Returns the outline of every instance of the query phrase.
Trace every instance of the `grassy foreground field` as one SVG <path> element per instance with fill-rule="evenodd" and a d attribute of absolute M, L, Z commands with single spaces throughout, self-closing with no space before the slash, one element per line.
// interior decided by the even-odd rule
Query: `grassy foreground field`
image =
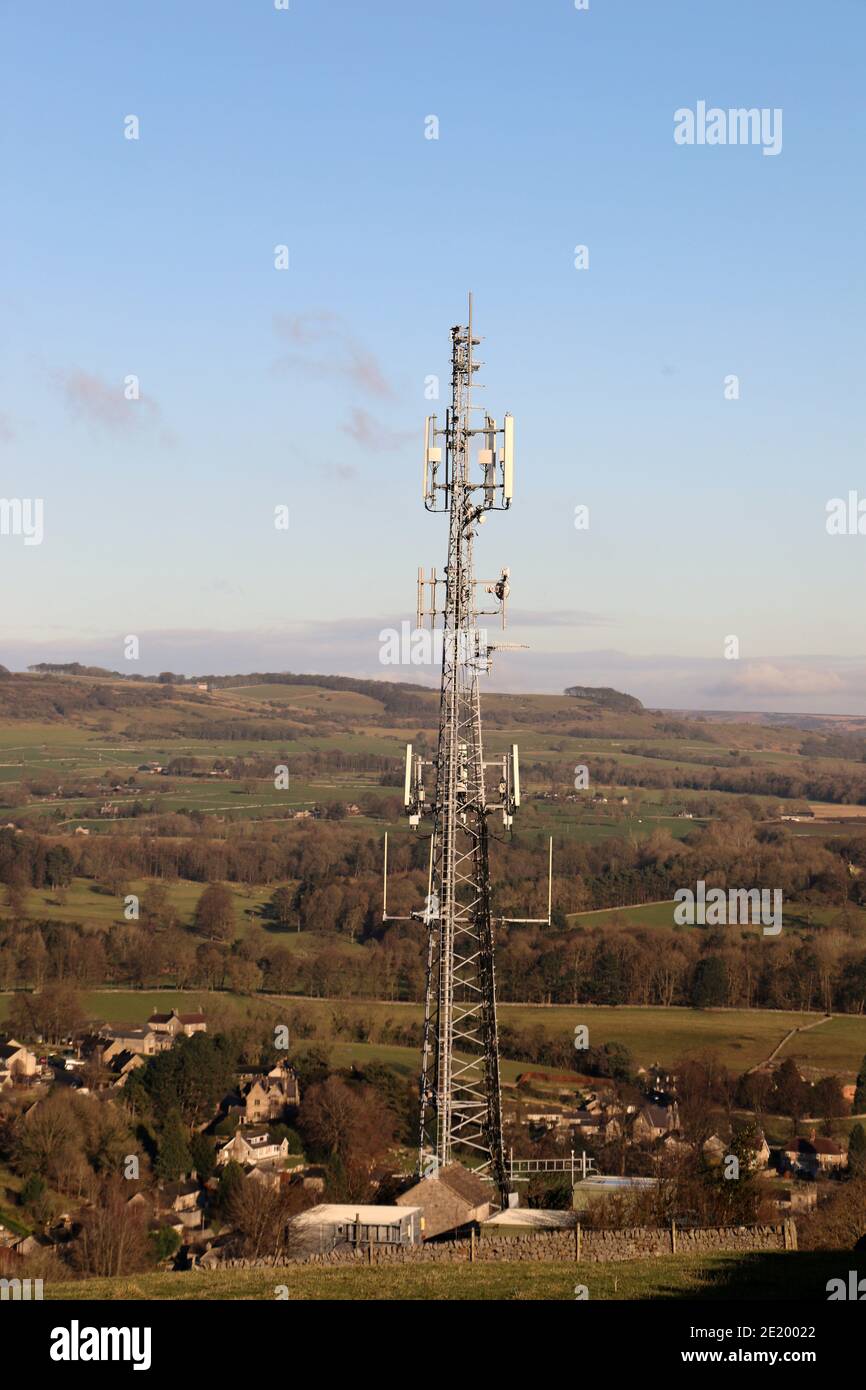
<path fill-rule="evenodd" d="M 732 1299 L 825 1301 L 827 1281 L 856 1268 L 860 1277 L 866 1272 L 866 1255 L 849 1253 L 780 1253 L 651 1259 L 605 1264 L 554 1262 L 480 1262 L 473 1265 L 329 1268 L 294 1266 L 273 1269 L 147 1274 L 117 1280 L 101 1279 L 45 1286 L 46 1299 L 101 1301 L 128 1300 L 312 1300 L 368 1301 L 383 1300 L 575 1300 L 575 1285 L 586 1285 L 590 1301 L 623 1300 Z"/>

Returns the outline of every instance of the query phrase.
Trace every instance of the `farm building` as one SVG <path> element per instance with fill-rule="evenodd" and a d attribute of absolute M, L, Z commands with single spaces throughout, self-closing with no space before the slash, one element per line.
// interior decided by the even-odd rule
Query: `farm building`
<path fill-rule="evenodd" d="M 577 1221 L 575 1211 L 512 1207 L 501 1210 L 482 1223 L 480 1229 L 482 1235 L 531 1235 L 543 1232 L 573 1229 Z"/>
<path fill-rule="evenodd" d="M 296 1220 L 301 1247 L 306 1254 L 325 1253 L 342 1248 L 370 1248 L 419 1244 L 422 1238 L 423 1213 L 420 1207 L 412 1206 L 325 1203 L 315 1206 L 302 1213 Z"/>

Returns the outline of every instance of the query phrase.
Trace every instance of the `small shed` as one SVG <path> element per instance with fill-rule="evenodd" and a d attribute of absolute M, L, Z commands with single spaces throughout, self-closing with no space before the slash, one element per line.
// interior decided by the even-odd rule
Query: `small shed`
<path fill-rule="evenodd" d="M 323 1253 L 342 1248 L 377 1248 L 420 1244 L 422 1236 L 422 1212 L 420 1207 L 388 1205 L 321 1203 L 300 1214 L 296 1223 L 302 1249 L 308 1254 Z"/>

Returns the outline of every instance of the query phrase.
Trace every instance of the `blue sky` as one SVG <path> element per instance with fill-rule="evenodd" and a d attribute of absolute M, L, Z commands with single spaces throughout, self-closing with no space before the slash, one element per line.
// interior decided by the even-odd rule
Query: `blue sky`
<path fill-rule="evenodd" d="M 413 615 L 416 566 L 444 564 L 444 523 L 423 513 L 418 494 L 425 377 L 447 374 L 449 334 L 473 289 L 490 410 L 517 417 L 518 470 L 514 510 L 491 521 L 478 548 L 481 569 L 512 568 L 512 638 L 531 650 L 499 657 L 490 688 L 560 690 L 565 684 L 613 684 L 657 705 L 866 712 L 862 602 L 866 536 L 828 536 L 826 502 L 865 487 L 863 404 L 863 2 L 592 0 L 584 13 L 569 0 L 396 3 L 187 3 L 135 0 L 73 7 L 52 1 L 7 11 L 2 29 L 0 497 L 44 499 L 43 543 L 0 534 L 0 662 L 85 659 L 124 669 L 123 636 L 140 636 L 140 671 L 314 670 L 418 679 L 423 673 L 380 666 L 380 629 Z M 678 146 L 673 138 L 675 110 L 707 106 L 782 109 L 782 151 L 768 158 L 758 146 Z M 590 506 L 589 530 L 574 530 L 575 505 Z M 141 400 L 123 400 L 127 376 L 139 377 Z M 589 246 L 589 270 L 574 269 L 575 245 Z M 273 268 L 277 244 L 289 246 L 289 270 Z M 273 527 L 278 504 L 290 507 L 288 532 Z M 728 635 L 739 637 L 739 661 L 722 657 Z M 140 139 L 124 139 L 126 116 L 138 116 Z M 739 377 L 739 400 L 725 400 L 724 379 Z M 427 116 L 439 118 L 439 139 L 424 139 Z"/>

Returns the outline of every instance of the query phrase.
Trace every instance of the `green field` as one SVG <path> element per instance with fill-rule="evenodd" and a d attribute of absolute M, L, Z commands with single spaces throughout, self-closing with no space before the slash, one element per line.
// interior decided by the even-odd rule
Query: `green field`
<path fill-rule="evenodd" d="M 332 711 L 347 715 L 380 715 L 384 708 L 381 702 L 369 696 L 349 691 L 334 691 L 311 685 L 295 685 L 276 683 L 262 683 L 254 685 L 229 687 L 213 691 L 213 697 L 220 702 L 227 705 L 266 702 L 282 708 L 311 709 L 317 713 L 326 714 Z"/>
<path fill-rule="evenodd" d="M 64 890 L 27 890 L 24 896 L 27 915 L 33 920 L 50 919 L 82 923 L 99 929 L 124 920 L 123 897 L 101 892 L 92 880 L 77 878 Z M 168 896 L 181 924 L 191 925 L 196 904 L 207 885 L 186 881 L 164 883 Z M 257 917 L 261 908 L 272 897 L 273 889 L 263 887 L 249 888 L 230 883 L 229 887 L 235 900 L 239 934 L 249 917 Z M 128 893 L 143 896 L 149 885 L 147 880 L 131 879 L 126 886 Z M 8 907 L 0 902 L 0 918 L 10 915 Z"/>
<path fill-rule="evenodd" d="M 273 821 L 316 802 L 356 802 L 363 791 L 397 801 L 403 746 L 420 729 L 432 747 L 437 711 L 437 691 L 418 687 L 411 692 L 412 714 L 400 715 L 394 687 L 382 686 L 382 697 L 318 685 L 254 681 L 205 693 L 181 687 L 136 687 L 113 678 L 14 676 L 0 688 L 0 818 L 65 835 L 81 822 L 99 836 L 190 835 L 229 841 L 249 831 L 230 822 Z M 778 798 L 666 786 L 675 770 L 737 767 L 832 775 L 850 772 L 856 761 L 803 754 L 803 729 L 679 716 L 563 696 L 490 694 L 485 696 L 486 748 L 492 756 L 516 740 L 527 773 L 518 843 L 533 849 L 547 833 L 596 845 L 619 840 L 635 845 L 651 836 L 700 837 L 714 818 L 747 799 L 747 814 L 760 818 Z M 766 1059 L 790 1029 L 815 1021 L 815 1016 L 770 1011 L 505 1005 L 500 1006 L 502 1025 L 567 1041 L 578 1023 L 589 1025 L 591 1045 L 620 1041 L 639 1066 L 711 1052 L 739 1072 Z M 292 1009 L 311 1019 L 317 1035 L 341 1049 L 380 1048 L 386 1020 L 420 1020 L 421 1005 L 374 1000 L 281 998 L 159 990 L 93 990 L 85 998 L 94 1018 L 139 1022 L 159 1003 L 204 1009 L 220 1020 Z M 24 907 L 30 921 L 68 921 L 98 932 L 124 921 L 122 898 L 80 877 L 65 891 L 29 890 Z M 866 1018 L 850 1015 L 796 1034 L 783 1052 L 824 1071 L 855 1072 L 866 1050 Z M 279 929 L 260 914 L 277 885 L 232 888 L 238 936 L 261 930 L 298 955 L 332 949 L 362 967 L 370 950 L 347 940 Z M 570 914 L 573 933 L 610 933 L 629 927 L 651 932 L 674 928 L 672 902 Z M 196 757 L 204 774 L 213 760 L 247 759 L 255 778 L 234 767 L 234 777 L 162 776 L 136 772 L 139 763 L 167 762 L 180 755 Z M 569 802 L 571 766 L 603 760 L 609 805 Z M 839 919 L 838 908 L 784 903 L 784 928 L 816 938 Z M 188 929 L 204 884 L 181 881 L 165 884 L 181 926 Z M 155 812 L 132 818 L 97 815 L 102 801 L 129 802 L 137 799 Z M 292 771 L 293 756 L 314 751 L 341 754 L 336 769 L 319 762 L 302 777 Z M 268 760 L 289 762 L 290 788 L 279 792 L 266 772 Z M 858 928 L 866 931 L 866 910 L 847 907 L 845 929 L 855 948 Z M 340 827 L 380 838 L 384 823 L 354 816 Z M 665 773 L 661 787 L 623 785 L 622 777 Z M 783 835 L 837 833 L 817 823 L 784 826 Z M 203 826 L 183 824 L 181 812 L 199 812 L 214 818 Z M 287 829 L 285 839 L 301 841 L 311 827 L 305 820 Z M 866 822 L 853 822 L 836 830 L 848 837 L 866 834 Z M 416 1070 L 414 1051 L 397 1048 L 399 1065 Z M 393 759 L 394 783 L 376 762 L 372 755 Z M 147 883 L 135 878 L 124 889 L 142 897 Z M 685 821 L 675 814 L 686 805 L 702 815 Z M 109 791 L 135 775 L 135 790 Z M 156 974 L 156 983 L 174 984 L 171 976 Z M 560 799 L 539 799 L 547 788 Z M 10 916 L 3 900 L 0 919 Z"/>
<path fill-rule="evenodd" d="M 373 1062 L 388 1065 L 408 1077 L 417 1078 L 420 1065 L 420 1050 L 378 1043 L 336 1042 L 328 1048 L 331 1065 L 339 1067 L 358 1066 Z M 502 1059 L 500 1063 L 500 1071 L 503 1081 L 507 1083 L 516 1081 L 518 1076 L 534 1065 L 525 1061 Z"/>
<path fill-rule="evenodd" d="M 418 726 L 434 729 L 437 692 L 417 686 L 412 697 L 424 709 L 407 723 L 387 716 L 385 701 L 363 693 L 304 684 L 253 683 L 201 692 L 175 688 L 147 692 L 156 698 L 125 708 L 111 700 L 129 687 L 117 680 L 68 676 L 59 681 L 25 678 L 30 704 L 45 700 L 46 719 L 19 717 L 3 720 L 0 729 L 0 783 L 9 816 L 19 822 L 67 830 L 80 823 L 93 832 L 106 832 L 118 821 L 91 813 L 93 796 L 33 794 L 29 801 L 15 795 L 17 784 L 55 775 L 70 782 L 113 772 L 125 781 L 140 763 L 191 754 L 203 760 L 249 756 L 282 759 L 315 749 L 393 757 L 396 788 L 403 747 Z M 732 753 L 747 751 L 753 763 L 789 771 L 801 766 L 798 731 L 758 728 L 747 724 L 688 726 L 675 738 L 652 711 L 601 711 L 590 702 L 558 696 L 487 695 L 487 751 L 494 756 L 516 740 L 524 763 L 567 764 L 605 757 L 631 773 L 700 770 L 709 761 L 726 766 Z M 277 792 L 267 778 L 258 778 L 252 791 L 231 779 L 179 776 L 172 790 L 166 778 L 137 774 L 137 794 L 158 812 L 202 811 L 221 820 L 269 819 L 318 800 L 354 798 L 360 789 L 372 790 L 380 778 L 361 775 L 293 781 L 288 792 Z M 525 783 L 525 820 L 559 836 L 591 844 L 621 837 L 636 843 L 661 830 L 678 839 L 692 834 L 702 822 L 679 820 L 674 813 L 701 794 L 682 787 L 663 791 L 651 787 L 606 785 L 609 795 L 629 795 L 630 808 L 537 800 L 534 786 Z M 271 720 L 280 733 L 272 739 L 196 737 L 210 723 Z M 108 702 L 100 709 L 75 708 L 60 719 L 48 696 L 56 689 L 73 697 L 88 689 L 103 690 Z M 714 806 L 738 800 L 735 793 L 713 792 Z M 574 725 L 589 718 L 595 736 L 587 738 Z M 843 760 L 822 759 L 827 770 L 846 767 Z M 811 826 L 797 825 L 792 833 L 817 833 Z"/>
<path fill-rule="evenodd" d="M 345 1268 L 289 1266 L 274 1269 L 145 1274 L 118 1279 L 98 1279 L 45 1285 L 45 1299 L 78 1301 L 149 1300 L 337 1300 L 341 1301 L 412 1300 L 558 1300 L 575 1302 L 575 1285 L 585 1285 L 590 1301 L 663 1300 L 672 1299 L 826 1301 L 827 1281 L 840 1275 L 840 1267 L 866 1273 L 866 1255 L 847 1253 L 782 1252 L 769 1254 L 658 1258 L 602 1264 L 559 1262 L 478 1262 L 471 1264 L 366 1267 L 363 1263 Z"/>
<path fill-rule="evenodd" d="M 633 841 L 645 839 L 663 829 L 674 838 L 681 839 L 692 833 L 699 822 L 677 819 L 673 817 L 646 817 L 626 816 L 621 819 L 604 818 L 588 811 L 579 813 L 568 805 L 561 807 L 556 803 L 530 800 L 529 805 L 538 813 L 539 823 L 547 833 L 574 839 L 586 843 L 595 843 L 609 839 L 622 838 Z"/>
<path fill-rule="evenodd" d="M 56 920 L 84 923 L 94 927 L 107 927 L 124 919 L 124 901 L 101 890 L 91 878 L 75 878 L 66 890 L 29 888 L 24 894 L 26 914 L 34 920 Z M 590 912 L 574 912 L 567 915 L 570 925 L 579 929 L 617 930 L 621 927 L 643 927 L 684 931 L 697 930 L 690 926 L 677 926 L 672 917 L 677 904 L 672 899 L 668 902 L 650 902 L 624 908 L 603 908 Z M 229 883 L 227 887 L 235 897 L 239 936 L 251 921 L 270 926 L 260 913 L 278 886 L 248 888 Z M 784 903 L 783 930 L 812 931 L 819 927 L 828 927 L 840 913 L 840 909 Z M 206 885 L 186 880 L 165 880 L 164 887 L 183 927 L 192 923 L 193 913 Z M 283 933 L 290 948 L 309 943 L 309 936 L 271 927 Z M 146 878 L 132 878 L 125 887 L 141 898 L 147 889 Z M 866 911 L 851 904 L 847 909 L 849 919 L 858 919 L 866 931 Z M 321 800 L 336 792 L 336 783 L 315 785 Z M 10 912 L 6 903 L 0 900 L 0 920 Z M 351 942 L 334 942 L 335 946 L 353 950 Z M 760 926 L 737 929 L 760 931 Z M 359 816 L 359 824 L 368 822 Z M 377 788 L 383 795 L 387 788 Z"/>
<path fill-rule="evenodd" d="M 578 1022 L 588 1025 L 590 1045 L 614 1040 L 626 1046 L 636 1062 L 645 1065 L 657 1061 L 666 1066 L 684 1057 L 712 1052 L 732 1070 L 742 1071 L 764 1060 L 790 1029 L 816 1022 L 818 1015 L 766 1010 L 662 1008 L 569 1006 L 535 1007 L 524 1005 L 505 1005 L 502 1009 L 503 1022 L 522 1029 L 540 1025 L 548 1032 L 563 1030 L 571 1033 Z M 856 1070 L 866 1050 L 866 1016 L 836 1016 L 827 1024 L 822 1023 L 795 1037 L 782 1054 L 792 1056 L 802 1063 L 842 1071 Z"/>
<path fill-rule="evenodd" d="M 241 819 L 281 818 L 290 813 L 333 801 L 352 801 L 364 792 L 384 797 L 393 793 L 392 789 L 380 787 L 369 781 L 353 777 L 307 780 L 294 778 L 283 791 L 274 787 L 272 779 L 256 779 L 251 785 L 226 779 L 147 778 L 142 775 L 142 785 L 133 793 L 110 793 L 82 796 L 44 798 L 5 806 L 2 813 L 9 817 L 34 819 L 59 832 L 68 832 L 80 825 L 92 831 L 105 830 L 112 826 L 129 827 L 133 822 L 121 816 L 91 814 L 105 802 L 123 808 L 124 803 L 141 802 L 156 814 L 179 813 L 197 811 L 220 818 Z M 14 804 L 17 777 L 14 781 L 7 776 L 8 800 Z M 274 749 L 274 762 L 289 754 L 283 749 Z"/>
<path fill-rule="evenodd" d="M 601 927 L 608 929 L 620 926 L 636 926 L 652 928 L 674 928 L 673 912 L 676 905 L 674 900 L 663 902 L 577 913 L 568 915 L 568 921 L 573 926 L 590 928 Z"/>
<path fill-rule="evenodd" d="M 837 1015 L 828 1022 L 818 1022 L 820 1015 L 778 1011 L 709 1009 L 572 1006 L 540 1006 L 504 1003 L 499 1009 L 500 1025 L 528 1032 L 539 1027 L 546 1035 L 569 1039 L 578 1023 L 588 1026 L 590 1046 L 616 1041 L 626 1046 L 636 1065 L 667 1064 L 711 1052 L 737 1074 L 765 1060 L 791 1029 L 816 1024 L 793 1037 L 781 1054 L 824 1072 L 856 1073 L 866 1051 L 866 1016 Z M 157 990 L 104 990 L 83 992 L 83 1006 L 94 1018 L 113 1023 L 142 1023 L 153 1011 L 201 1011 L 224 1020 L 246 1017 L 252 1009 L 278 1019 L 283 1009 L 313 1022 L 317 1039 L 331 1040 L 336 1017 L 345 1032 L 375 1034 L 387 1020 L 420 1022 L 422 1014 L 421 1004 L 343 999 L 310 999 L 272 995 L 239 996 L 224 992 Z M 341 1064 L 372 1059 L 392 1062 L 411 1075 L 417 1071 L 418 1053 L 413 1049 L 339 1035 L 334 1043 L 335 1057 Z M 506 1080 L 527 1069 L 539 1069 L 535 1063 L 505 1060 Z M 11 995 L 0 993 L 0 1020 L 5 1016 Z M 579 1071 L 579 1055 L 576 1051 L 574 1067 Z"/>
<path fill-rule="evenodd" d="M 569 914 L 567 919 L 573 927 L 613 929 L 635 927 L 689 931 L 695 929 L 690 925 L 675 924 L 673 913 L 677 905 L 674 900 Z M 829 927 L 842 913 L 839 907 L 816 906 L 784 902 L 782 912 L 783 930 L 810 931 L 817 927 Z M 866 911 L 852 904 L 847 904 L 845 911 L 846 918 L 866 931 Z M 761 932 L 761 925 L 738 926 L 735 930 Z"/>

